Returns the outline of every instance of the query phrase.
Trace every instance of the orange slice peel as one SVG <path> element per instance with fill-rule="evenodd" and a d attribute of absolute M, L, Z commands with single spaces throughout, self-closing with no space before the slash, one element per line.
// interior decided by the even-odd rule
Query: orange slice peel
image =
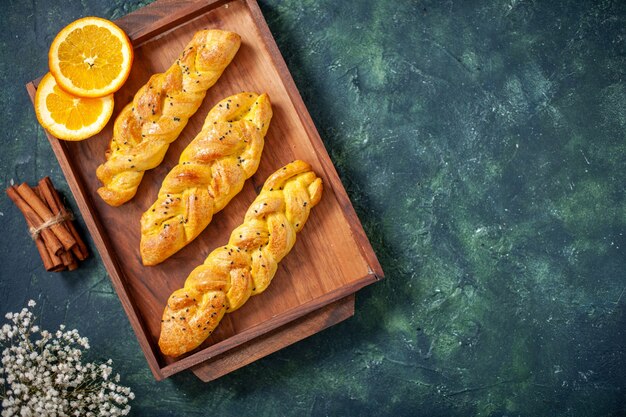
<path fill-rule="evenodd" d="M 68 93 L 58 86 L 52 74 L 48 73 L 42 79 L 38 86 L 35 98 L 35 108 L 37 119 L 46 130 L 59 139 L 75 141 L 82 140 L 97 134 L 105 127 L 113 112 L 114 104 L 114 98 L 112 94 L 104 97 L 96 98 L 90 98 L 78 97 Z"/>
<path fill-rule="evenodd" d="M 111 21 L 97 17 L 85 17 L 72 22 L 60 31 L 51 44 L 48 57 L 50 70 L 60 87 L 71 94 L 81 97 L 102 97 L 113 93 L 121 87 L 129 76 L 133 58 L 133 50 L 131 42 L 123 30 Z"/>

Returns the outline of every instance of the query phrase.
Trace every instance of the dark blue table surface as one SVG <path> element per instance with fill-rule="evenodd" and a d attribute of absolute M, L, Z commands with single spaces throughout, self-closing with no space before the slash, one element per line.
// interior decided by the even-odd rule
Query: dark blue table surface
<path fill-rule="evenodd" d="M 626 202 L 626 3 L 622 1 L 399 1 L 263 0 L 259 4 L 386 273 L 386 279 L 359 292 L 353 318 L 207 385 L 186 372 L 158 383 L 154 380 L 100 259 L 96 254 L 73 273 L 45 273 L 19 213 L 6 196 L 0 200 L 0 313 L 20 309 L 30 298 L 36 299 L 44 328 L 64 323 L 91 339 L 90 359 L 113 359 L 115 369 L 134 391 L 133 416 L 280 416 L 418 415 L 429 416 L 625 416 Z M 33 183 L 48 174 L 77 209 L 23 86 L 48 70 L 46 52 L 55 34 L 70 21 L 91 14 L 114 20 L 150 2 L 107 0 L 4 2 L 0 19 L 1 187 L 24 181 Z"/>

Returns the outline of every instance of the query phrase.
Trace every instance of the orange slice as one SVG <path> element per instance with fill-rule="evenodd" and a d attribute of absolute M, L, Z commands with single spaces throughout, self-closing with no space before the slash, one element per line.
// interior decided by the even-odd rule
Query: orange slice
<path fill-rule="evenodd" d="M 108 20 L 96 17 L 86 17 L 74 21 L 60 31 L 52 43 L 49 52 L 49 68 L 60 86 L 68 92 L 81 97 L 102 97 L 115 92 L 124 84 L 130 72 L 133 58 L 133 49 L 130 41 L 122 29 Z"/>
<path fill-rule="evenodd" d="M 77 97 L 66 92 L 59 87 L 50 72 L 44 76 L 39 85 L 35 97 L 35 107 L 36 115 L 41 125 L 53 135 L 60 139 L 76 141 L 85 139 L 98 133 L 105 127 L 112 114 L 114 106 L 114 99 L 112 94 L 101 98 L 87 98 Z"/>

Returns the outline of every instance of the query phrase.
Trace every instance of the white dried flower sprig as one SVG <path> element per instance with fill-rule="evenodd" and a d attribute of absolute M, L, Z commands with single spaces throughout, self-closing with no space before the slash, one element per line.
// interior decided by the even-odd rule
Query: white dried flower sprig
<path fill-rule="evenodd" d="M 5 316 L 13 324 L 3 324 L 0 334 L 0 344 L 3 348 L 0 370 L 0 397 L 2 401 L 2 417 L 13 416 L 112 416 L 128 415 L 130 409 L 129 401 L 135 398 L 129 387 L 118 385 L 120 378 L 118 373 L 111 377 L 112 371 L 110 358 L 106 363 L 82 363 L 83 350 L 89 350 L 88 339 L 80 336 L 77 330 L 65 330 L 64 324 L 54 333 L 39 329 L 35 322 L 36 316 L 27 308 L 18 313 L 9 313 Z M 37 304 L 30 299 L 28 307 L 33 307 Z"/>

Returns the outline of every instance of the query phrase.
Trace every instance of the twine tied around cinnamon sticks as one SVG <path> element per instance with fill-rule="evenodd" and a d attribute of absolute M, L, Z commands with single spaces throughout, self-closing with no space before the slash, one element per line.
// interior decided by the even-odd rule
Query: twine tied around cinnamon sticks
<path fill-rule="evenodd" d="M 42 230 L 63 222 L 70 220 L 74 220 L 73 213 L 69 212 L 65 214 L 58 212 L 57 215 L 51 218 L 43 223 L 37 227 L 29 227 L 29 232 L 33 240 L 36 240 L 39 236 Z"/>
<path fill-rule="evenodd" d="M 32 188 L 26 183 L 9 187 L 5 192 L 23 214 L 28 226 L 28 230 L 37 247 L 46 270 L 54 272 L 66 270 L 75 270 L 78 266 L 78 262 L 88 258 L 88 249 L 74 226 L 72 213 L 66 209 L 58 193 L 48 176 L 39 181 L 38 185 Z"/>

